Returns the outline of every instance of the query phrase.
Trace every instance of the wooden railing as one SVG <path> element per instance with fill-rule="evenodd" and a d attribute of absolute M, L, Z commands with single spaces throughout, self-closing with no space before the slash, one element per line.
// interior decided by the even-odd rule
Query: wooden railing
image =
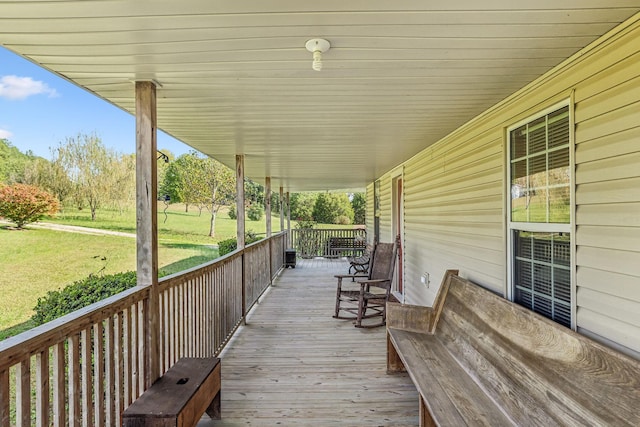
<path fill-rule="evenodd" d="M 366 229 L 291 229 L 291 247 L 296 249 L 296 255 L 305 258 L 333 256 L 329 248 L 329 241 L 331 237 L 348 238 L 361 238 L 366 239 Z"/>
<path fill-rule="evenodd" d="M 145 389 L 150 357 L 146 342 L 150 312 L 151 287 L 136 287 L 19 335 L 0 342 L 0 426 L 115 426 L 121 424 L 121 414 Z M 282 267 L 287 233 L 281 233 L 207 264 L 162 279 L 158 285 L 159 373 L 164 373 L 181 357 L 215 356 L 221 351 L 245 317 L 248 311 Z"/>

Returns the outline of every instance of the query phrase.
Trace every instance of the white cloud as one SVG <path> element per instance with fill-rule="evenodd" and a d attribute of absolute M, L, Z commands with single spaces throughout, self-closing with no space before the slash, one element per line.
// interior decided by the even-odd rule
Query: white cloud
<path fill-rule="evenodd" d="M 21 100 L 33 95 L 45 94 L 51 97 L 59 96 L 55 89 L 50 88 L 47 84 L 41 81 L 34 80 L 30 77 L 21 77 L 13 75 L 5 75 L 0 78 L 0 98 L 5 98 L 11 100 Z"/>
<path fill-rule="evenodd" d="M 9 139 L 9 138 L 14 135 L 9 131 L 0 128 L 0 139 Z"/>

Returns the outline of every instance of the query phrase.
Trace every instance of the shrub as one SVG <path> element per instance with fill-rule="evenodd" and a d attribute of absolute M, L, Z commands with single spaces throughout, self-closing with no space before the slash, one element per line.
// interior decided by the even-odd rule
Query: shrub
<path fill-rule="evenodd" d="M 82 280 L 77 281 L 59 291 L 49 291 L 44 297 L 40 297 L 34 309 L 35 313 L 32 318 L 36 326 L 50 321 L 130 288 L 136 285 L 136 271 L 103 276 L 90 276 Z"/>
<path fill-rule="evenodd" d="M 232 204 L 229 209 L 228 214 L 228 215 L 230 219 L 235 220 L 237 219 L 237 215 L 236 206 L 235 204 Z"/>
<path fill-rule="evenodd" d="M 336 224 L 343 225 L 350 225 L 352 222 L 350 218 L 348 216 L 344 215 L 339 215 L 334 219 L 334 223 Z"/>
<path fill-rule="evenodd" d="M 256 221 L 257 221 L 261 220 L 264 214 L 264 209 L 261 204 L 253 203 L 249 208 L 247 212 L 247 216 L 249 220 Z"/>
<path fill-rule="evenodd" d="M 225 240 L 218 242 L 218 246 L 219 256 L 225 255 L 237 249 L 237 238 L 230 238 Z M 253 243 L 257 241 L 262 240 L 262 238 L 257 236 L 252 232 L 248 231 L 245 236 L 245 244 Z"/>
<path fill-rule="evenodd" d="M 0 216 L 4 217 L 12 222 L 16 224 L 17 228 L 23 228 L 24 225 L 35 222 L 39 220 L 48 214 L 55 214 L 59 209 L 59 202 L 55 197 L 37 187 L 23 184 L 15 184 L 11 186 L 0 186 Z"/>

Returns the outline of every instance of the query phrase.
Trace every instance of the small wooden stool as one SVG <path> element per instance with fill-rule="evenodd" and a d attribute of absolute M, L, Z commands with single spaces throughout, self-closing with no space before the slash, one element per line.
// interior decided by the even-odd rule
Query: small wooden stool
<path fill-rule="evenodd" d="M 220 358 L 182 358 L 173 366 L 131 405 L 123 412 L 123 427 L 146 427 L 150 426 L 175 427 L 195 426 L 205 411 L 212 418 L 221 419 L 220 397 L 221 383 L 221 371 Z"/>

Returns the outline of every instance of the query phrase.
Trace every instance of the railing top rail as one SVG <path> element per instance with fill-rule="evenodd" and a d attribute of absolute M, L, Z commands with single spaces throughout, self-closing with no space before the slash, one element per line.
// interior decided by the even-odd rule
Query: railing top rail
<path fill-rule="evenodd" d="M 137 286 L 61 317 L 42 325 L 0 342 L 0 372 L 24 358 L 63 341 L 70 336 L 76 334 L 148 297 L 149 286 L 141 287 Z"/>

